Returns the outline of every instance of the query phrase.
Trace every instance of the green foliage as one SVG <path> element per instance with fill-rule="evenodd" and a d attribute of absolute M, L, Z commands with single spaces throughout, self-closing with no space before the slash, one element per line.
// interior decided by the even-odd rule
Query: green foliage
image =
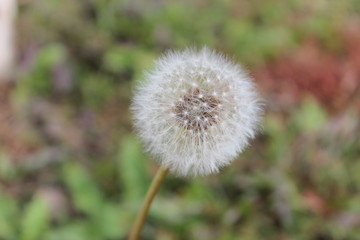
<path fill-rule="evenodd" d="M 148 51 L 148 50 L 133 46 L 116 46 L 108 49 L 105 53 L 102 62 L 102 64 L 105 70 L 110 72 L 114 74 L 121 73 L 123 77 L 127 74 L 134 74 L 134 79 L 140 79 L 142 76 L 142 72 L 146 69 L 151 65 L 154 58 L 155 57 L 152 52 Z"/>
<path fill-rule="evenodd" d="M 0 177 L 3 179 L 10 180 L 16 178 L 16 168 L 11 160 L 5 153 L 0 151 Z"/>
<path fill-rule="evenodd" d="M 17 226 L 19 222 L 18 215 L 18 210 L 16 204 L 16 203 L 11 197 L 7 196 L 4 192 L 0 190 L 0 238 L 12 240 L 10 239 L 16 239 L 16 226 Z"/>
<path fill-rule="evenodd" d="M 81 90 L 82 95 L 84 98 L 84 103 L 86 106 L 93 107 L 101 106 L 106 102 L 108 101 L 110 97 L 114 94 L 114 90 L 112 82 L 111 84 L 111 79 L 103 75 L 97 74 L 92 74 L 88 76 L 84 76 L 84 77 Z"/>
<path fill-rule="evenodd" d="M 30 94 L 38 94 L 47 96 L 51 95 L 52 85 L 53 87 L 52 76 L 52 72 L 55 66 L 65 60 L 65 56 L 66 56 L 64 47 L 60 44 L 57 43 L 53 43 L 45 47 L 41 48 L 34 60 L 34 66 L 31 72 L 27 73 L 20 81 L 21 85 L 19 87 L 20 90 L 28 92 Z"/>
<path fill-rule="evenodd" d="M 46 239 L 53 240 L 59 240 L 66 239 L 70 240 L 89 239 L 95 239 L 89 233 L 87 229 L 89 228 L 87 224 L 83 222 L 73 221 L 70 224 L 59 229 L 55 229 L 51 232 L 47 234 Z"/>
<path fill-rule="evenodd" d="M 137 205 L 143 198 L 149 185 L 149 179 L 144 161 L 148 160 L 143 155 L 141 146 L 134 137 L 128 137 L 123 139 L 122 146 L 118 149 L 120 149 L 117 160 L 119 176 L 120 176 L 120 185 L 124 191 L 124 198 L 130 202 L 134 200 Z"/>
<path fill-rule="evenodd" d="M 34 240 L 43 238 L 44 234 L 49 226 L 49 211 L 48 207 L 44 201 L 40 197 L 35 196 L 28 204 L 25 209 L 22 220 L 22 225 L 21 238 L 19 239 L 26 240 Z"/>
<path fill-rule="evenodd" d="M 96 215 L 101 209 L 102 200 L 102 196 L 100 191 L 93 180 L 89 174 L 82 166 L 77 163 L 73 161 L 68 161 L 70 162 L 65 163 L 63 169 L 63 178 L 68 187 L 75 206 L 76 208 L 85 213 L 91 215 Z"/>
<path fill-rule="evenodd" d="M 121 213 L 123 209 L 118 204 L 111 201 L 105 201 L 103 194 L 95 181 L 82 166 L 75 162 L 69 161 L 64 164 L 63 171 L 65 181 L 69 188 L 74 206 L 77 210 L 81 211 L 89 217 L 89 219 L 85 221 L 80 221 L 74 226 L 65 226 L 57 230 L 56 234 L 50 235 L 50 239 L 57 239 L 58 235 L 75 239 L 78 236 L 82 236 L 86 235 L 88 239 L 93 239 L 116 238 L 125 234 L 126 229 L 119 225 L 122 215 Z"/>
<path fill-rule="evenodd" d="M 296 126 L 300 129 L 304 131 L 310 132 L 318 130 L 322 126 L 326 123 L 327 118 L 325 110 L 317 103 L 315 99 L 311 98 L 306 98 L 302 104 L 301 108 L 297 110 L 294 114 L 294 121 Z"/>

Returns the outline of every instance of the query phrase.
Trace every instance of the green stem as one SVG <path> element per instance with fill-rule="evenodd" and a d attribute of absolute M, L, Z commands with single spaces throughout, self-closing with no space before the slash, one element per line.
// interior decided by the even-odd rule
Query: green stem
<path fill-rule="evenodd" d="M 141 208 L 137 216 L 134 224 L 129 236 L 129 240 L 138 240 L 142 229 L 143 227 L 150 208 L 151 204 L 163 181 L 168 172 L 167 168 L 161 166 L 157 172 L 154 178 L 146 195 L 145 199 Z"/>

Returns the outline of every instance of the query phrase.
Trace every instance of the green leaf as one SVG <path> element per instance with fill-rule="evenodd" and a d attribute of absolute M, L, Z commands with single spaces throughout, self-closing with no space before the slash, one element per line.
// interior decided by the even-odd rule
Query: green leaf
<path fill-rule="evenodd" d="M 5 153 L 0 151 L 0 178 L 3 179 L 9 180 L 13 179 L 16 175 L 16 169 L 13 162 Z"/>
<path fill-rule="evenodd" d="M 89 225 L 87 222 L 83 221 L 72 221 L 71 223 L 61 227 L 62 228 L 55 229 L 50 232 L 47 234 L 45 239 L 52 240 L 81 240 L 85 239 L 87 240 L 94 239 L 88 230 L 89 229 Z"/>
<path fill-rule="evenodd" d="M 78 163 L 74 161 L 69 161 L 64 164 L 63 171 L 63 177 L 70 191 L 71 196 L 74 202 L 75 207 L 80 210 L 90 215 L 96 215 L 101 209 L 103 198 L 101 193 L 98 187 L 95 182 L 90 176 L 83 166 Z"/>
<path fill-rule="evenodd" d="M 49 210 L 47 205 L 42 199 L 37 196 L 35 196 L 30 203 L 26 206 L 22 223 L 22 231 L 21 240 L 37 240 L 42 238 L 46 232 L 49 226 Z"/>
<path fill-rule="evenodd" d="M 119 152 L 117 161 L 118 165 L 118 170 L 120 178 L 120 185 L 123 186 L 124 191 L 126 199 L 131 200 L 139 200 L 144 198 L 147 189 L 149 184 L 149 178 L 145 167 L 149 164 L 143 153 L 140 145 L 137 140 L 133 137 L 126 137 L 123 141 Z"/>
<path fill-rule="evenodd" d="M 295 123 L 298 128 L 305 131 L 310 132 L 318 129 L 325 123 L 327 119 L 327 115 L 326 113 L 315 99 L 309 97 L 305 99 L 301 107 L 295 114 Z"/>
<path fill-rule="evenodd" d="M 101 213 L 98 217 L 97 219 L 97 223 L 101 229 L 103 237 L 107 239 L 117 239 L 126 234 L 127 228 L 126 228 L 128 224 L 122 223 L 124 222 L 121 221 L 125 219 L 123 215 L 121 214 L 123 209 L 121 209 L 118 205 L 110 203 L 106 203 L 103 208 Z"/>
<path fill-rule="evenodd" d="M 267 159 L 271 160 L 278 160 L 284 158 L 289 147 L 290 141 L 287 132 L 286 124 L 281 118 L 276 115 L 272 114 L 268 114 L 266 117 L 264 122 L 266 134 L 268 135 L 271 140 L 265 147 L 269 158 Z"/>
<path fill-rule="evenodd" d="M 18 211 L 17 207 L 16 202 L 15 200 L 7 196 L 0 190 L 0 239 L 16 239 L 15 234 L 15 225 L 16 227 L 18 217 L 17 216 Z"/>

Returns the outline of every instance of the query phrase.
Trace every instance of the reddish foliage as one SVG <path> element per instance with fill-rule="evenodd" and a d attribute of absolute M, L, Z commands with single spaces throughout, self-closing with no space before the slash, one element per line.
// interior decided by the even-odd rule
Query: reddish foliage
<path fill-rule="evenodd" d="M 313 212 L 318 215 L 325 216 L 329 214 L 330 212 L 329 206 L 327 204 L 326 200 L 323 198 L 317 193 L 311 189 L 308 189 L 303 192 L 303 194 L 304 202 L 307 208 Z"/>
<path fill-rule="evenodd" d="M 330 110 L 340 110 L 352 103 L 358 93 L 360 82 L 360 28 L 349 26 L 343 31 L 343 50 L 341 54 L 336 54 L 328 50 L 324 49 L 318 41 L 313 39 L 307 40 L 298 50 L 291 54 L 269 63 L 264 67 L 258 70 L 255 74 L 260 83 L 269 94 L 271 99 L 274 99 L 278 106 L 285 109 L 290 107 L 300 99 L 307 94 L 311 94 Z"/>

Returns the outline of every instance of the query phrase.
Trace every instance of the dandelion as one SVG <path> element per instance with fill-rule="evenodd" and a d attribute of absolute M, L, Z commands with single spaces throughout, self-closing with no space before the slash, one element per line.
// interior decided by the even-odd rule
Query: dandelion
<path fill-rule="evenodd" d="M 176 175 L 183 176 L 198 176 L 216 173 L 223 167 L 230 164 L 233 159 L 248 146 L 249 142 L 255 135 L 258 128 L 261 112 L 258 96 L 254 88 L 253 82 L 242 68 L 219 54 L 204 48 L 198 51 L 194 50 L 186 50 L 182 52 L 170 52 L 156 62 L 154 70 L 148 73 L 145 81 L 137 90 L 132 107 L 137 131 L 148 150 L 162 166 L 167 168 Z"/>
<path fill-rule="evenodd" d="M 208 175 L 217 172 L 225 166 L 229 165 L 234 158 L 248 146 L 250 140 L 255 137 L 261 117 L 261 108 L 259 102 L 259 98 L 252 80 L 241 66 L 232 62 L 222 55 L 204 48 L 200 50 L 187 49 L 181 52 L 169 52 L 159 59 L 155 64 L 154 70 L 147 73 L 145 81 L 138 87 L 133 100 L 132 107 L 137 132 L 149 152 L 161 165 L 160 169 L 154 179 L 130 236 L 131 240 L 137 239 L 152 201 L 163 179 L 168 171 L 178 176 L 189 177 Z"/>

